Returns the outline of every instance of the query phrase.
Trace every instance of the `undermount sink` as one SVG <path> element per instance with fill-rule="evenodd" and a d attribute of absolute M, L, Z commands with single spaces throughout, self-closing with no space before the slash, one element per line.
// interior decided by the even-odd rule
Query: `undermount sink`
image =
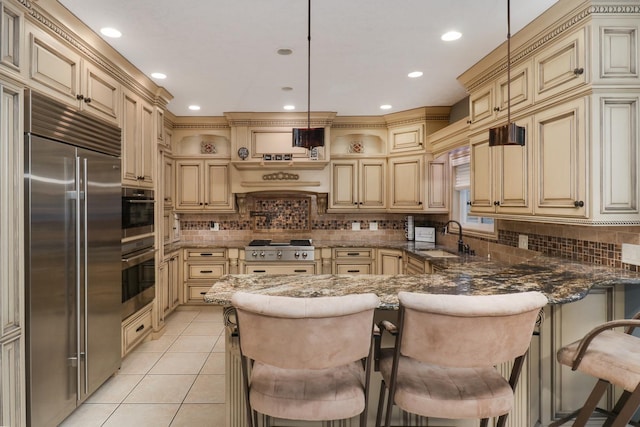
<path fill-rule="evenodd" d="M 459 256 L 458 255 L 444 250 L 436 249 L 430 249 L 426 250 L 419 250 L 418 252 L 423 255 L 434 258 L 456 258 Z"/>

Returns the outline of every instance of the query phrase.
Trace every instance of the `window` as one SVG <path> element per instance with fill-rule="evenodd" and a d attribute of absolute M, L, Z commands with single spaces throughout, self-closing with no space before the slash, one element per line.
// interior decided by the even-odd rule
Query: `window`
<path fill-rule="evenodd" d="M 471 214 L 470 171 L 470 158 L 467 151 L 452 158 L 454 185 L 453 184 L 452 211 L 452 219 L 457 220 L 462 226 L 464 232 L 469 231 L 473 233 L 494 234 L 495 230 L 493 218 L 477 216 Z"/>

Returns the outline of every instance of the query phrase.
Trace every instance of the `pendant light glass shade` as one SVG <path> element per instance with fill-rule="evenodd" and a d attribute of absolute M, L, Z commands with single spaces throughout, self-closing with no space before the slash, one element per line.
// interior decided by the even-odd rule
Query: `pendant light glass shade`
<path fill-rule="evenodd" d="M 308 103 L 307 114 L 307 128 L 296 128 L 292 129 L 292 147 L 302 147 L 309 149 L 316 147 L 324 146 L 324 128 L 311 128 L 310 121 L 310 67 L 311 45 L 311 0 L 308 0 L 308 46 L 307 77 L 307 99 Z"/>

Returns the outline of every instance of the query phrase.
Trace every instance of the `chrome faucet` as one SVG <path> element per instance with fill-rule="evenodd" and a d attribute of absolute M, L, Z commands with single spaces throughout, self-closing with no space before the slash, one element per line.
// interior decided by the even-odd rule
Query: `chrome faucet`
<path fill-rule="evenodd" d="M 457 224 L 458 228 L 458 253 L 462 254 L 463 253 L 469 253 L 470 251 L 469 246 L 464 244 L 462 236 L 463 232 L 461 224 L 458 221 L 454 220 L 449 220 L 443 227 L 442 232 L 444 235 L 447 231 L 447 227 L 450 223 L 454 223 Z"/>

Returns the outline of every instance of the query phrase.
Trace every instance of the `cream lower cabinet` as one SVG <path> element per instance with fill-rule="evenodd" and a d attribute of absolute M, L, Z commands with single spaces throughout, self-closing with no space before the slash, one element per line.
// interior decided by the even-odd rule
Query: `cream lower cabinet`
<path fill-rule="evenodd" d="M 404 271 L 404 274 L 411 275 L 423 274 L 427 273 L 431 273 L 429 265 L 429 262 L 420 257 L 413 255 L 409 253 L 406 253 L 406 263 Z"/>
<path fill-rule="evenodd" d="M 389 158 L 390 189 L 389 194 L 389 210 L 393 211 L 396 210 L 405 212 L 420 211 L 424 210 L 424 155 L 416 155 L 412 156 Z"/>
<path fill-rule="evenodd" d="M 298 263 L 294 262 L 288 263 L 284 262 L 270 263 L 256 263 L 250 262 L 244 264 L 244 274 L 316 274 L 316 264 L 312 262 L 303 263 L 305 262 Z"/>
<path fill-rule="evenodd" d="M 156 143 L 153 107 L 137 95 L 129 90 L 123 90 L 121 126 L 122 130 L 122 184 L 136 187 L 153 188 L 154 182 L 154 164 L 156 160 Z"/>
<path fill-rule="evenodd" d="M 185 304 L 204 304 L 204 296 L 218 278 L 229 273 L 229 261 L 227 255 L 227 249 L 223 248 L 204 249 L 196 248 L 188 248 L 183 250 L 183 281 L 184 285 L 182 302 Z"/>
<path fill-rule="evenodd" d="M 179 251 L 170 253 L 166 254 L 164 259 L 160 264 L 158 270 L 158 277 L 156 289 L 156 320 L 154 323 L 154 329 L 161 329 L 167 316 L 181 303 L 181 291 L 179 271 Z"/>
<path fill-rule="evenodd" d="M 30 85 L 48 95 L 52 96 L 76 109 L 88 112 L 110 122 L 118 124 L 121 86 L 114 78 L 82 57 L 80 53 L 63 44 L 45 32 L 27 24 L 29 55 L 25 55 L 30 59 L 29 73 Z"/>
<path fill-rule="evenodd" d="M 347 274 L 351 275 L 366 274 L 375 274 L 375 249 L 371 248 L 334 248 L 332 251 L 332 266 L 333 274 Z"/>
<path fill-rule="evenodd" d="M 230 212 L 234 210 L 233 198 L 231 193 L 229 164 L 225 161 L 215 160 L 176 159 L 176 211 L 207 211 Z"/>
<path fill-rule="evenodd" d="M 122 335 L 121 356 L 124 357 L 139 344 L 145 340 L 153 331 L 153 311 L 154 303 L 149 303 L 148 305 L 141 309 L 133 315 L 129 317 L 122 322 Z"/>
<path fill-rule="evenodd" d="M 378 249 L 377 254 L 377 274 L 384 275 L 396 275 L 404 273 L 403 264 L 403 250 L 385 249 Z"/>
<path fill-rule="evenodd" d="M 515 121 L 520 126 L 524 126 L 527 137 L 526 146 L 506 146 L 490 147 L 488 131 L 470 138 L 471 195 L 471 212 L 482 215 L 487 213 L 506 214 L 532 214 L 533 210 L 531 198 L 532 190 L 532 135 L 533 127 L 531 118 Z"/>
<path fill-rule="evenodd" d="M 357 160 L 336 160 L 331 162 L 331 180 L 330 209 L 359 210 L 384 210 L 386 206 L 386 161 L 382 159 L 361 159 Z"/>

